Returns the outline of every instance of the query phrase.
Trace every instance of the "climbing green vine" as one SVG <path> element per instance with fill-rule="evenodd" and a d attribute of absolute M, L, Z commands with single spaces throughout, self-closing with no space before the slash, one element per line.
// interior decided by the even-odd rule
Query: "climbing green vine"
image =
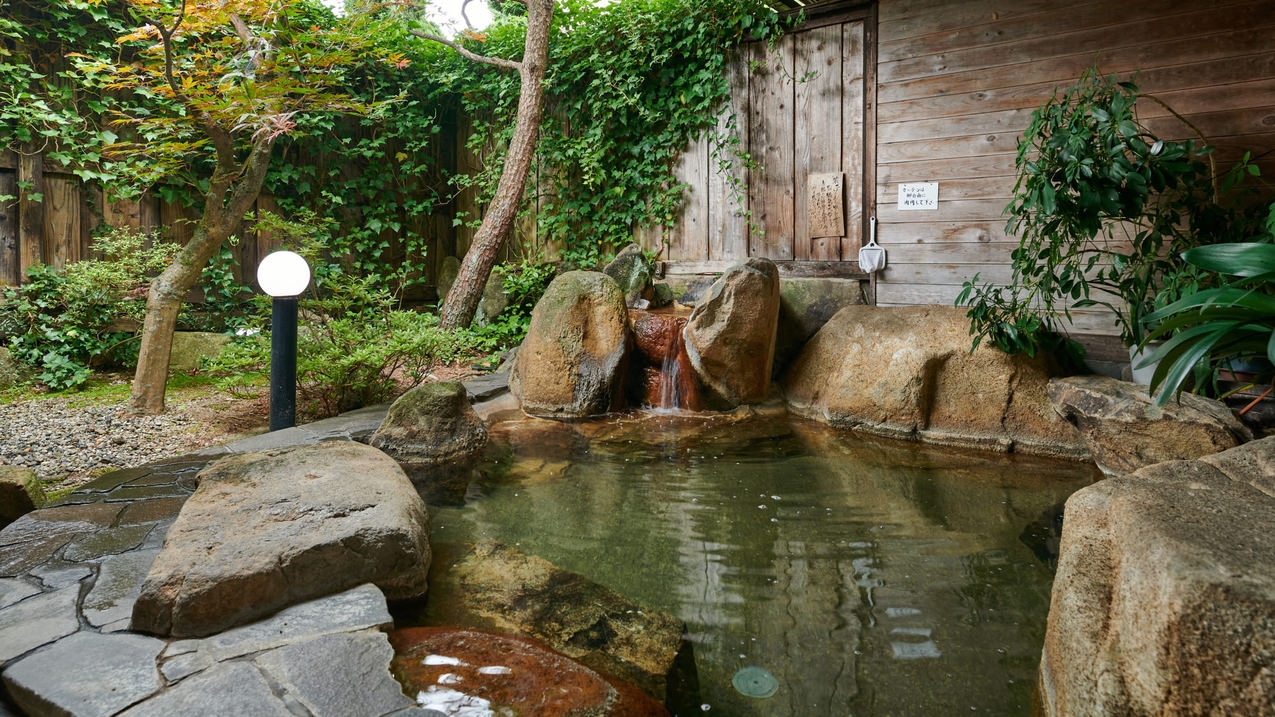
<path fill-rule="evenodd" d="M 558 5 L 546 87 L 546 119 L 542 125 L 539 152 L 537 228 L 543 237 L 562 245 L 562 260 L 569 266 L 591 267 L 606 259 L 616 247 L 631 240 L 635 229 L 673 223 L 683 191 L 672 175 L 680 151 L 703 132 L 713 131 L 730 92 L 725 70 L 734 50 L 745 40 L 773 38 L 781 30 L 781 18 L 763 2 L 722 0 L 626 0 L 599 8 L 586 0 L 565 0 Z M 470 146 L 478 151 L 505 143 L 518 97 L 516 79 L 498 71 L 457 60 L 442 80 L 444 87 L 460 96 L 466 112 L 475 118 Z M 521 47 L 522 18 L 503 16 L 480 37 L 471 35 L 469 42 L 480 42 L 487 54 L 514 53 Z M 477 177 L 478 186 L 488 188 L 495 174 Z M 487 170 L 499 170 L 493 160 Z"/>

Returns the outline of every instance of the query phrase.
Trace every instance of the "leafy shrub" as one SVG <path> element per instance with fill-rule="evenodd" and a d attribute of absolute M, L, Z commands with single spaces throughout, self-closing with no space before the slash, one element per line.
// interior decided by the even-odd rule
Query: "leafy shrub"
<path fill-rule="evenodd" d="M 1257 359 L 1265 363 L 1264 380 L 1270 381 L 1271 365 L 1275 363 L 1275 243 L 1275 206 L 1274 202 L 1270 207 L 1265 233 L 1246 243 L 1218 244 L 1192 248 L 1181 257 L 1194 266 L 1220 276 L 1220 285 L 1193 293 L 1147 316 L 1146 321 L 1153 327 L 1143 345 L 1156 340 L 1165 340 L 1143 362 L 1156 367 L 1151 382 L 1151 391 L 1158 391 L 1157 402 L 1162 405 L 1179 392 L 1188 378 L 1195 374 L 1197 388 L 1207 385 L 1209 376 L 1238 362 Z"/>
<path fill-rule="evenodd" d="M 203 270 L 198 286 L 203 290 L 204 300 L 197 304 L 185 304 L 178 318 L 178 328 L 189 330 L 229 333 L 260 322 L 265 304 L 254 299 L 251 290 L 237 278 L 238 261 L 230 246 L 223 246 Z"/>
<path fill-rule="evenodd" d="M 377 317 L 328 318 L 306 328 L 298 337 L 298 384 L 299 400 L 312 415 L 325 416 L 390 400 L 406 389 L 423 383 L 431 365 L 447 362 L 454 358 L 459 347 L 453 335 L 439 329 L 436 315 L 396 310 Z"/>
<path fill-rule="evenodd" d="M 136 360 L 132 333 L 118 326 L 119 319 L 141 317 L 143 308 L 144 285 L 170 261 L 172 245 L 161 242 L 157 236 L 128 229 L 115 229 L 98 238 L 94 245 L 101 257 L 78 262 L 62 270 L 38 264 L 28 271 L 26 283 L 18 287 L 6 287 L 0 295 L 0 338 L 8 344 L 15 358 L 39 371 L 37 379 L 55 391 L 83 386 L 95 366 L 127 365 Z"/>
<path fill-rule="evenodd" d="M 395 297 L 373 277 L 356 278 L 340 273 L 329 273 L 318 291 L 299 302 L 298 360 L 297 371 L 299 408 L 310 417 L 324 417 L 362 406 L 384 402 L 425 380 L 430 366 L 449 362 L 467 352 L 466 333 L 449 333 L 438 328 L 437 316 L 395 308 Z M 218 386 L 234 393 L 259 382 L 269 372 L 270 342 L 267 331 L 239 336 L 222 355 L 204 367 L 218 377 Z"/>
<path fill-rule="evenodd" d="M 981 285 L 977 276 L 965 284 L 956 304 L 969 304 L 975 346 L 985 339 L 1008 351 L 1034 352 L 1058 343 L 1059 316 L 1070 318 L 1070 309 L 1099 306 L 1114 312 L 1125 345 L 1137 345 L 1144 336 L 1143 316 L 1197 288 L 1203 275 L 1177 258 L 1185 250 L 1206 242 L 1238 241 L 1251 235 L 1261 216 L 1240 186 L 1240 179 L 1258 172 L 1247 156 L 1219 182 L 1211 166 L 1211 148 L 1193 141 L 1161 140 L 1139 122 L 1134 109 L 1141 95 L 1136 84 L 1089 70 L 1075 84 L 1036 110 L 1019 143 L 1016 164 L 1017 179 L 1009 206 L 1007 233 L 1020 237 L 1012 256 L 1013 276 L 1008 286 Z"/>

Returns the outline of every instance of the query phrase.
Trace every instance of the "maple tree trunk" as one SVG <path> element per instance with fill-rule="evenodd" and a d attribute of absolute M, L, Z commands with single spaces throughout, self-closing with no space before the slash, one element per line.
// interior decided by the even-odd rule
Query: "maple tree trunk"
<path fill-rule="evenodd" d="M 155 414 L 164 412 L 166 384 L 177 317 L 182 303 L 199 279 L 205 266 L 234 231 L 258 196 L 268 167 L 273 138 L 256 141 L 242 166 L 226 167 L 230 163 L 219 160 L 205 198 L 204 211 L 191 239 L 182 247 L 167 268 L 151 282 L 148 292 L 137 367 L 131 389 L 130 408 L 134 413 Z"/>
<path fill-rule="evenodd" d="M 514 131 L 495 194 L 462 262 L 456 279 L 440 310 L 440 326 L 448 330 L 467 327 L 471 324 L 500 249 L 513 229 L 535 152 L 543 106 L 543 84 L 547 62 L 549 32 L 553 14 L 554 0 L 527 0 L 528 14 L 524 56 L 519 68 L 521 86 Z"/>
<path fill-rule="evenodd" d="M 205 218 L 197 226 L 192 238 L 179 253 L 177 258 L 151 283 L 148 292 L 137 367 L 131 390 L 130 404 L 133 411 L 148 414 L 163 413 L 165 406 L 165 391 L 176 321 L 183 302 L 199 278 L 205 265 L 229 235 L 233 227 L 205 226 L 211 222 Z"/>

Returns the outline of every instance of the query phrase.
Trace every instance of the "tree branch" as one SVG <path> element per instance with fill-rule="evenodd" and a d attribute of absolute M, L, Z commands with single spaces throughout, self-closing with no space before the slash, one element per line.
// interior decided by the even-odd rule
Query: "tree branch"
<path fill-rule="evenodd" d="M 172 28 L 167 28 L 159 19 L 142 18 L 143 21 L 148 23 L 155 27 L 161 38 L 161 43 L 164 53 L 164 68 L 163 75 L 168 85 L 178 99 L 189 106 L 189 99 L 181 89 L 174 76 L 172 39 L 184 19 L 186 11 L 186 0 L 182 0 L 181 6 L 176 16 Z"/>
<path fill-rule="evenodd" d="M 410 32 L 417 37 L 437 42 L 451 48 L 464 57 L 472 61 L 514 71 L 520 71 L 521 63 L 503 59 L 479 55 L 468 50 L 453 41 L 416 29 L 411 29 Z"/>

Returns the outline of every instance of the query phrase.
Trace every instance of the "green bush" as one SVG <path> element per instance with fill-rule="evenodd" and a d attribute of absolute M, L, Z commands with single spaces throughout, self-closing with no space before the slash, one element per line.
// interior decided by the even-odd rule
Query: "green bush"
<path fill-rule="evenodd" d="M 376 317 L 331 318 L 319 321 L 302 331 L 298 339 L 298 394 L 304 409 L 316 416 L 329 416 L 348 410 L 391 400 L 404 390 L 423 383 L 432 364 L 448 362 L 455 358 L 460 347 L 454 335 L 439 329 L 436 315 L 395 310 Z"/>
<path fill-rule="evenodd" d="M 355 408 L 385 402 L 425 380 L 430 367 L 455 360 L 471 351 L 470 335 L 464 332 L 450 333 L 439 329 L 437 316 L 395 308 L 396 298 L 373 277 L 359 279 L 339 273 L 329 273 L 312 295 L 299 301 L 299 315 L 297 374 L 299 408 L 303 414 L 317 419 Z M 235 392 L 259 383 L 269 372 L 270 344 L 268 331 L 239 336 L 221 356 L 205 365 L 205 369 L 216 376 L 218 387 Z"/>
<path fill-rule="evenodd" d="M 82 387 L 95 367 L 132 364 L 137 356 L 132 332 L 119 325 L 120 319 L 139 319 L 144 311 L 145 284 L 170 261 L 172 245 L 161 242 L 157 235 L 116 228 L 96 239 L 95 246 L 101 257 L 77 262 L 62 270 L 39 264 L 28 270 L 26 283 L 18 287 L 6 287 L 0 295 L 0 339 L 9 345 L 14 358 L 38 370 L 37 379 L 54 391 Z"/>
<path fill-rule="evenodd" d="M 1182 260 L 1220 277 L 1219 285 L 1193 293 L 1147 316 L 1145 320 L 1151 329 L 1141 347 L 1146 351 L 1150 342 L 1160 340 L 1165 342 L 1149 354 L 1142 364 L 1155 366 L 1150 388 L 1157 393 L 1157 404 L 1164 405 L 1194 373 L 1196 390 L 1206 387 L 1219 370 L 1256 359 L 1265 366 L 1258 379 L 1269 383 L 1275 358 L 1275 243 L 1275 203 L 1271 203 L 1265 232 L 1250 242 L 1211 245 L 1193 248 L 1183 253 Z"/>
<path fill-rule="evenodd" d="M 504 292 L 507 298 L 507 304 L 500 314 L 485 323 L 458 333 L 458 338 L 464 345 L 468 354 L 495 354 L 520 344 L 527 333 L 532 310 L 556 274 L 557 268 L 554 264 L 525 260 L 519 264 L 499 266 L 495 270 L 502 279 Z"/>
<path fill-rule="evenodd" d="M 1133 347 L 1145 337 L 1145 315 L 1199 288 L 1202 274 L 1179 259 L 1181 252 L 1204 243 L 1242 241 L 1259 225 L 1261 206 L 1240 182 L 1259 172 L 1248 156 L 1219 179 L 1212 167 L 1211 148 L 1194 140 L 1172 141 L 1159 138 L 1139 123 L 1135 110 L 1140 98 L 1158 102 L 1135 84 L 1089 69 L 1073 87 L 1055 95 L 1032 114 L 1031 121 L 1019 141 L 1013 195 L 1005 211 L 1009 218 L 1006 232 L 1020 241 L 1012 256 L 1013 276 L 1006 287 L 980 283 L 978 275 L 965 283 L 956 303 L 968 305 L 974 346 L 985 340 L 1007 351 L 1034 352 L 1073 345 L 1059 336 L 1073 308 L 1102 307 L 1114 313 L 1123 343 Z"/>

